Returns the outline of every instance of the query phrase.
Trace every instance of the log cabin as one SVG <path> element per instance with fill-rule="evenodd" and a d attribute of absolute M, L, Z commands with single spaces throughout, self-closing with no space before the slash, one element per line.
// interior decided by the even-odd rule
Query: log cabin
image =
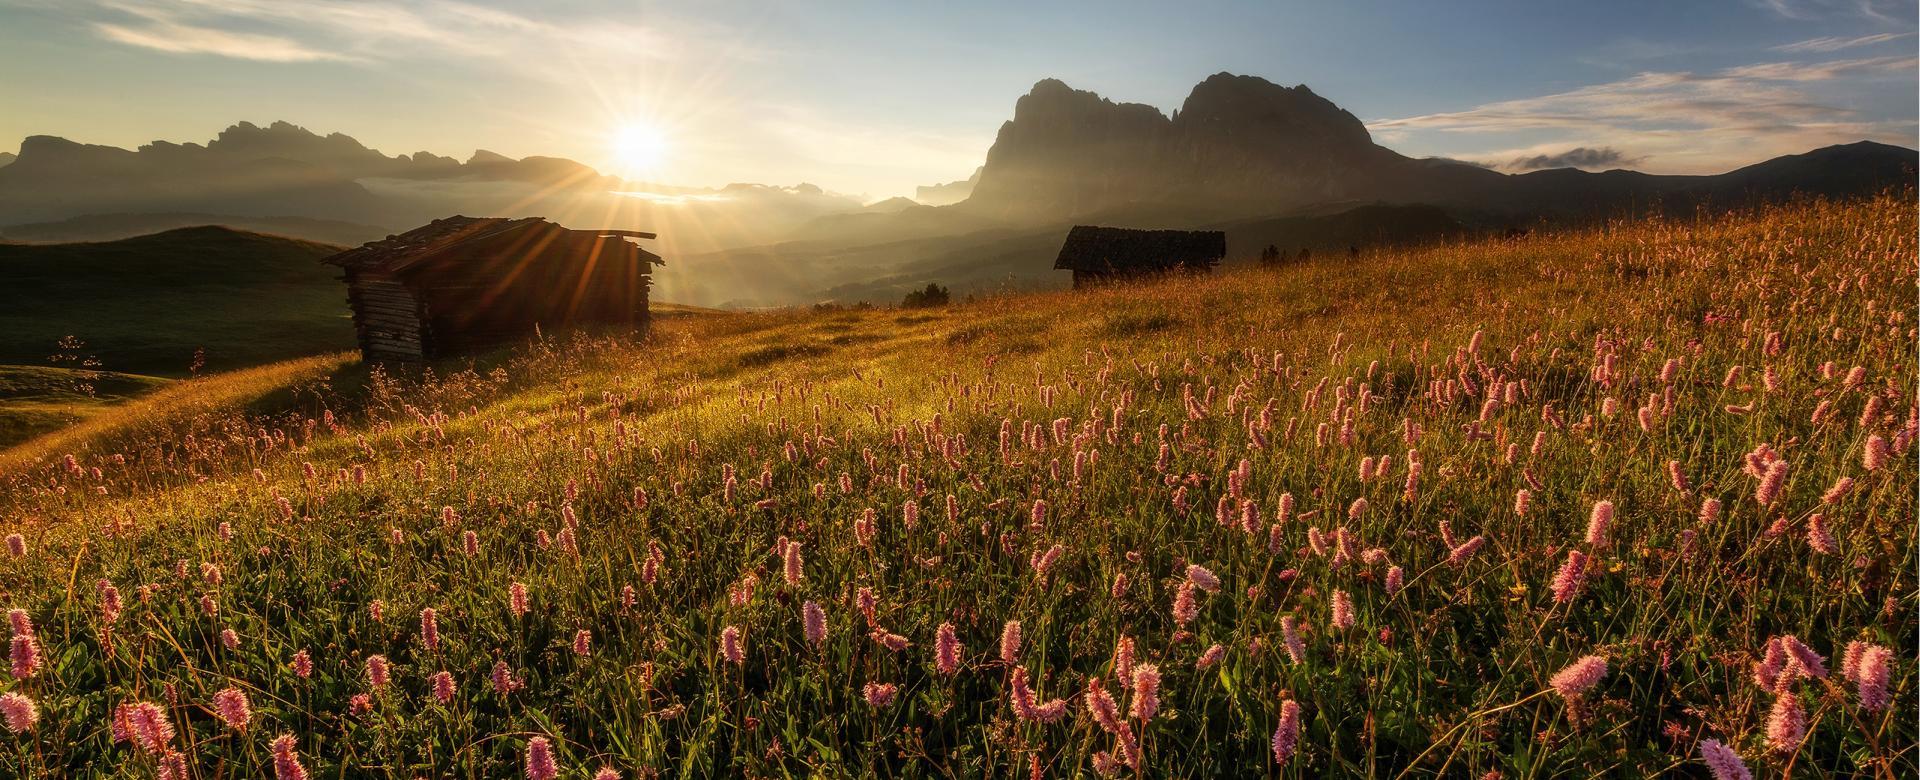
<path fill-rule="evenodd" d="M 328 257 L 321 261 L 342 268 L 363 359 L 368 363 L 413 363 L 500 346 L 543 331 L 590 325 L 643 331 L 649 323 L 648 294 L 653 266 L 664 264 L 661 258 L 628 240 L 656 238 L 653 233 L 625 230 L 573 230 L 540 218 L 476 218 L 456 215 Z"/>
<path fill-rule="evenodd" d="M 1055 270 L 1072 270 L 1074 288 L 1078 289 L 1125 280 L 1145 278 L 1172 273 L 1208 273 L 1226 254 L 1224 232 L 1217 231 L 1146 230 L 1081 225 L 1072 228 L 1056 260 Z"/>

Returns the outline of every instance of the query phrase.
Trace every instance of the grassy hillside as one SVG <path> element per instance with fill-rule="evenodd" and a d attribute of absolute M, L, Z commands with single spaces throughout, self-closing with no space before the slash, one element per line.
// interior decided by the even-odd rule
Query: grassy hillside
<path fill-rule="evenodd" d="M 169 380 L 141 375 L 47 367 L 0 366 L 0 448 L 76 423 L 164 386 Z"/>
<path fill-rule="evenodd" d="M 162 376 L 186 376 L 197 349 L 204 349 L 207 370 L 225 370 L 352 347 L 353 338 L 343 285 L 333 279 L 338 273 L 316 260 L 339 250 L 335 246 L 214 227 L 186 228 L 112 242 L 47 245 L 0 244 L 0 270 L 7 282 L 0 286 L 0 364 L 47 365 L 61 338 L 74 336 L 85 343 L 77 354 L 97 356 L 102 369 Z"/>
<path fill-rule="evenodd" d="M 15 467 L 0 502 L 24 552 L 0 560 L 16 641 L 34 650 L 0 686 L 38 719 L 0 743 L 0 765 L 16 776 L 148 774 L 164 762 L 203 778 L 262 777 L 278 745 L 316 777 L 515 777 L 548 752 L 570 779 L 610 766 L 622 776 L 1606 777 L 1707 776 L 1702 754 L 1743 762 L 1758 777 L 1914 776 L 1915 529 L 1914 206 L 1909 196 L 1846 205 L 1815 203 L 1703 221 L 1619 224 L 1577 233 L 1344 257 L 1080 294 L 1043 293 L 926 311 L 819 311 L 666 318 L 646 344 L 580 339 L 533 347 L 487 370 L 306 387 L 280 414 L 197 412 L 73 436 Z M 111 738 L 120 711 L 133 742 Z"/>

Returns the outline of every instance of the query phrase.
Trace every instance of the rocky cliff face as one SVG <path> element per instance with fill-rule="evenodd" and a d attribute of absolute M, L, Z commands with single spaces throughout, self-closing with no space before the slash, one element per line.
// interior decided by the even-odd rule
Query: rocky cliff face
<path fill-rule="evenodd" d="M 1050 79 L 1040 82 L 1016 103 L 1014 118 L 1002 126 L 973 191 L 972 206 L 1009 217 L 1055 218 L 1091 214 L 1132 204 L 1173 201 L 1220 212 L 1268 212 L 1293 205 L 1365 196 L 1389 170 L 1406 164 L 1405 158 L 1374 144 L 1360 120 L 1304 86 L 1284 87 L 1259 78 L 1221 73 L 1198 84 L 1172 118 L 1149 106 L 1114 102 Z"/>

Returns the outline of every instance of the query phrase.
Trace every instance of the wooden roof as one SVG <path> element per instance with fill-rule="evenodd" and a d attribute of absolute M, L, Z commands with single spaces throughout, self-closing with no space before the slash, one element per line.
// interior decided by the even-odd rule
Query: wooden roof
<path fill-rule="evenodd" d="M 397 272 L 460 246 L 495 239 L 520 231 L 531 229 L 559 230 L 582 235 L 625 238 L 656 238 L 655 233 L 627 230 L 572 230 L 538 217 L 516 218 L 454 216 L 435 220 L 424 226 L 324 258 L 322 262 L 350 269 Z M 658 256 L 636 247 L 640 257 L 652 264 L 665 264 Z"/>
<path fill-rule="evenodd" d="M 1072 228 L 1056 260 L 1055 269 L 1093 272 L 1162 271 L 1179 267 L 1212 268 L 1226 253 L 1224 231 L 1145 230 L 1082 225 Z"/>

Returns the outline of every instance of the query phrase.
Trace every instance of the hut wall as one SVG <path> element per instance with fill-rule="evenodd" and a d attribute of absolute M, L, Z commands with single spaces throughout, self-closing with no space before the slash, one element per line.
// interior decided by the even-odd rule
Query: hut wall
<path fill-rule="evenodd" d="M 369 362 L 402 362 L 419 361 L 431 353 L 431 339 L 422 302 L 402 283 L 393 277 L 349 270 L 347 276 L 350 306 L 364 359 Z"/>
<path fill-rule="evenodd" d="M 429 355 L 480 350 L 516 341 L 532 334 L 536 328 L 552 333 L 570 327 L 599 325 L 640 329 L 647 327 L 650 267 L 639 261 L 636 248 L 614 238 L 597 248 L 580 245 L 544 246 L 534 254 L 488 252 L 451 255 L 435 265 L 408 273 L 407 284 L 423 303 L 433 341 Z"/>

